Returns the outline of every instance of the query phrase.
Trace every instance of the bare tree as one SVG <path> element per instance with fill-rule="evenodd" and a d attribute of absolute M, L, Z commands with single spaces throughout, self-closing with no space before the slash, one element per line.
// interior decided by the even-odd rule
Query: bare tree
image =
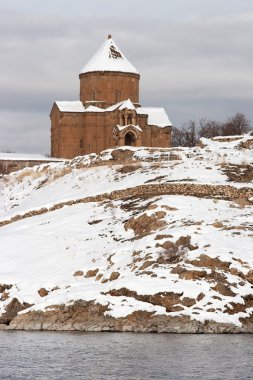
<path fill-rule="evenodd" d="M 204 118 L 200 120 L 199 124 L 198 133 L 198 137 L 213 138 L 211 137 L 220 136 L 222 133 L 222 124 L 216 121 L 212 120 L 208 120 L 205 118 Z"/>
<path fill-rule="evenodd" d="M 184 146 L 184 131 L 181 129 L 174 127 L 173 126 L 172 133 L 172 146 Z"/>
<path fill-rule="evenodd" d="M 249 120 L 246 119 L 245 115 L 241 113 L 237 113 L 235 116 L 228 118 L 226 122 L 222 125 L 222 134 L 223 136 L 236 135 L 242 135 L 242 134 L 250 132 L 251 129 Z"/>
<path fill-rule="evenodd" d="M 184 123 L 181 129 L 175 128 L 173 128 L 172 137 L 172 144 L 173 146 L 177 146 L 192 147 L 196 145 L 197 137 L 197 132 L 196 123 L 191 120 L 186 123 Z"/>
<path fill-rule="evenodd" d="M 173 127 L 172 136 L 172 145 L 175 146 L 191 147 L 195 146 L 199 138 L 202 137 L 211 138 L 217 136 L 240 135 L 246 133 L 253 133 L 250 123 L 243 114 L 237 113 L 235 116 L 228 118 L 226 122 L 222 123 L 214 120 L 208 120 L 205 118 L 200 119 L 198 124 L 194 121 L 191 120 L 183 124 L 181 129 Z"/>
<path fill-rule="evenodd" d="M 14 153 L 16 152 L 9 149 L 2 149 L 1 152 L 4 153 Z"/>

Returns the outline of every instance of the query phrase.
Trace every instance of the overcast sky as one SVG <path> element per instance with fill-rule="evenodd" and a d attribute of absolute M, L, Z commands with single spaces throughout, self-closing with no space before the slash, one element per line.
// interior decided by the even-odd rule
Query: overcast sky
<path fill-rule="evenodd" d="M 7 0 L 0 0 L 0 150 L 9 150 L 17 152 L 42 153 L 50 153 L 50 123 L 49 114 L 55 100 L 77 100 L 79 96 L 79 80 L 78 75 L 82 67 L 93 55 L 110 33 L 122 51 L 141 74 L 140 99 L 144 106 L 164 106 L 174 126 L 180 127 L 184 121 L 191 119 L 198 120 L 203 117 L 222 121 L 238 112 L 243 112 L 253 125 L 253 0 L 129 0 L 125 1 L 113 0 Z"/>

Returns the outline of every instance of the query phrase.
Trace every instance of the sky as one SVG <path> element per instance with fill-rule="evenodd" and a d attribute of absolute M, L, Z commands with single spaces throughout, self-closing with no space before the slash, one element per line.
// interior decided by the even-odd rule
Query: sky
<path fill-rule="evenodd" d="M 180 128 L 184 122 L 205 118 L 222 121 L 238 112 L 244 113 L 253 125 L 253 0 L 133 0 L 122 1 L 114 0 L 7 0 L 0 0 L 0 151 L 10 151 L 20 153 L 35 153 L 46 154 L 50 153 L 50 112 L 55 100 L 79 100 L 79 71 L 98 49 L 109 33 L 126 56 L 141 74 L 140 91 L 140 101 L 143 106 L 160 106 L 165 108 L 173 125 Z"/>

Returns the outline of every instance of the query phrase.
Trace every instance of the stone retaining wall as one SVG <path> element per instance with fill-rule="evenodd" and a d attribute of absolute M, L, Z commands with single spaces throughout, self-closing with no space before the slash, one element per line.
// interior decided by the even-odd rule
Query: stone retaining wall
<path fill-rule="evenodd" d="M 9 174 L 9 173 L 24 169 L 24 168 L 28 167 L 32 167 L 37 165 L 48 164 L 46 163 L 56 162 L 52 159 L 51 161 L 50 159 L 46 160 L 18 160 L 12 159 L 14 160 L 8 159 L 10 160 L 0 160 L 0 174 Z M 56 161 L 59 162 L 59 161 L 60 160 Z"/>
<path fill-rule="evenodd" d="M 132 197 L 137 198 L 144 198 L 165 195 L 176 195 L 193 196 L 203 198 L 211 198 L 227 200 L 242 199 L 248 199 L 253 198 L 253 188 L 246 187 L 238 188 L 228 185 L 211 185 L 187 183 L 166 183 L 162 184 L 147 184 L 125 189 L 112 191 L 111 193 L 105 193 L 95 196 L 91 196 L 59 203 L 48 208 L 44 207 L 38 210 L 33 210 L 23 214 L 16 215 L 8 220 L 0 221 L 0 227 L 26 218 L 47 213 L 64 207 L 82 203 L 97 202 L 111 200 L 128 199 Z"/>

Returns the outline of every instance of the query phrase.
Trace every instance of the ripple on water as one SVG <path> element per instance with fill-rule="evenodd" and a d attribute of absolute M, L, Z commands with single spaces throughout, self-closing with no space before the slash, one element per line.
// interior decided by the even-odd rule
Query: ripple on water
<path fill-rule="evenodd" d="M 229 380 L 237 379 L 244 380 L 253 379 L 253 352 L 252 335 L 194 335 L 115 333 L 39 332 L 26 332 L 0 331 L 0 379 L 23 380 L 67 380 L 72 379 L 109 380 L 137 380 L 162 379 L 179 380 L 189 379 L 212 380 L 216 379 Z"/>

